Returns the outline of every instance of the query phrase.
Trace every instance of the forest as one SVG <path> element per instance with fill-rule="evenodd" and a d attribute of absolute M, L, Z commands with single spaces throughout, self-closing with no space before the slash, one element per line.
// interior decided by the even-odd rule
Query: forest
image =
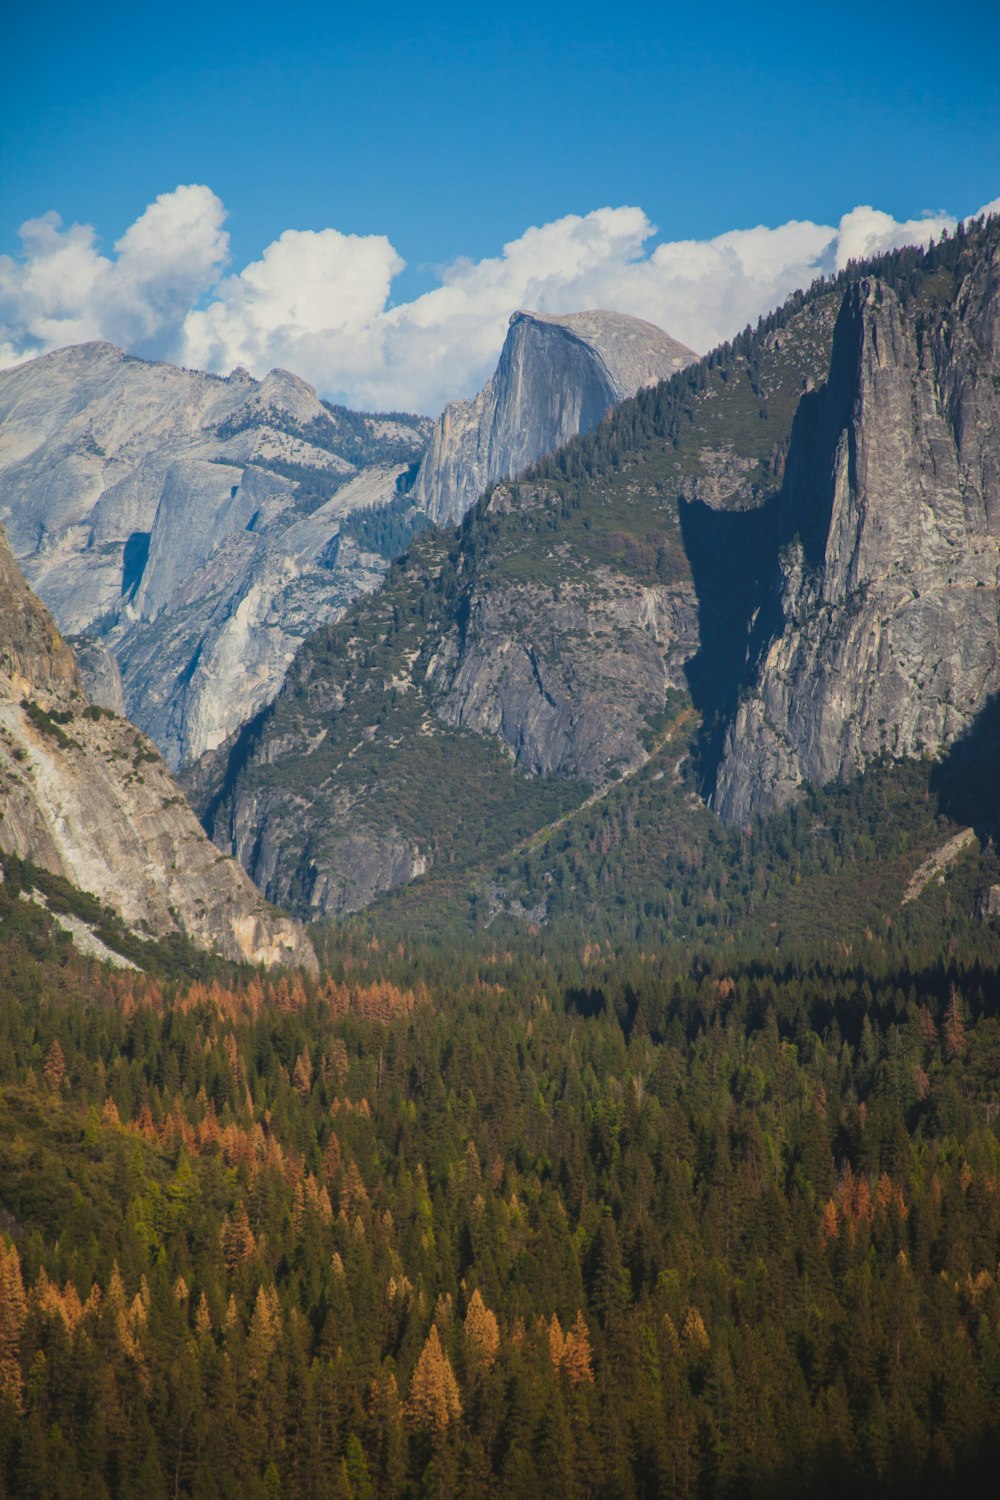
<path fill-rule="evenodd" d="M 0 916 L 0 1487 L 25 1500 L 128 1497 L 713 1496 L 988 1494 L 1000 1450 L 1000 1025 L 996 947 L 872 940 L 862 962 L 847 943 L 817 948 L 646 946 L 547 937 L 426 945 L 348 927 L 327 936 L 320 978 L 273 977 L 212 962 L 115 972 L 83 957 L 7 883 Z"/>

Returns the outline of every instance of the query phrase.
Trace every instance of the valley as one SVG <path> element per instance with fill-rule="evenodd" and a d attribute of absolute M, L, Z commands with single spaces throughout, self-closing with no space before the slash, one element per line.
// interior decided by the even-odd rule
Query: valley
<path fill-rule="evenodd" d="M 991 1495 L 1000 1451 L 1000 817 L 995 770 L 1000 744 L 1000 220 L 994 215 L 933 244 L 852 261 L 700 359 L 643 320 L 603 313 L 513 314 L 495 374 L 478 396 L 429 419 L 327 407 L 294 375 L 208 377 L 85 344 L 1 375 L 0 610 L 0 1487 L 27 1500 L 153 1497 L 334 1500 L 564 1496 L 568 1499 Z"/>

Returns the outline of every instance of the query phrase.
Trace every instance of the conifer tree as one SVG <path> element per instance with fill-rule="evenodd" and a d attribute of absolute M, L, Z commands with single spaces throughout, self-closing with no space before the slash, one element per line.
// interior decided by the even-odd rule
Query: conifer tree
<path fill-rule="evenodd" d="M 583 1317 L 582 1310 L 578 1310 L 577 1316 L 572 1327 L 565 1336 L 562 1365 L 572 1385 L 577 1385 L 594 1382 L 589 1330 Z"/>
<path fill-rule="evenodd" d="M 465 1333 L 473 1360 L 487 1367 L 491 1367 L 495 1363 L 499 1348 L 499 1329 L 497 1319 L 493 1311 L 487 1308 L 477 1287 L 471 1297 L 464 1322 Z"/>
<path fill-rule="evenodd" d="M 452 1366 L 442 1348 L 436 1323 L 431 1329 L 414 1371 L 407 1406 L 407 1414 L 414 1428 L 427 1430 L 438 1438 L 461 1416 L 462 1406 L 458 1385 Z"/>
<path fill-rule="evenodd" d="M 28 1308 L 18 1252 L 14 1245 L 0 1241 L 0 1404 L 8 1402 L 18 1414 L 23 1410 L 23 1381 L 19 1358 L 19 1344 L 27 1317 Z"/>

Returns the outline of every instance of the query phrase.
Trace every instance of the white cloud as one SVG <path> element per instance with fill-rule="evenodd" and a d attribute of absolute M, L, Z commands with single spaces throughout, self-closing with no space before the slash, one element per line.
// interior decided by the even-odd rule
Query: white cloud
<path fill-rule="evenodd" d="M 0 257 L 0 345 L 8 362 L 63 345 L 91 339 L 106 339 L 140 353 L 155 352 L 164 341 L 176 343 L 178 330 L 192 306 L 217 277 L 228 252 L 228 237 L 222 227 L 226 212 L 220 200 L 205 186 L 182 186 L 157 198 L 115 244 L 113 258 L 100 254 L 92 226 L 74 225 L 65 229 L 58 214 L 50 213 L 21 226 L 22 258 Z"/>
<path fill-rule="evenodd" d="M 215 369 L 240 364 L 262 372 L 279 362 L 325 384 L 324 358 L 336 383 L 355 365 L 358 350 L 370 350 L 394 277 L 405 265 L 386 237 L 345 235 L 332 228 L 318 232 L 287 230 L 265 250 L 262 259 L 218 284 L 209 307 L 189 313 L 182 328 L 186 363 Z"/>
<path fill-rule="evenodd" d="M 510 313 L 518 307 L 561 313 L 601 306 L 646 317 L 698 351 L 706 350 L 814 279 L 856 258 L 906 243 L 925 242 L 956 222 L 943 211 L 902 222 L 872 207 L 855 207 L 834 227 L 803 221 L 731 231 L 706 241 L 654 241 L 655 229 L 638 207 L 604 208 L 528 229 L 493 258 L 454 261 L 439 272 L 439 286 L 405 304 L 389 307 L 392 281 L 405 264 L 386 236 L 287 230 L 239 273 L 220 278 L 227 251 L 223 205 L 206 187 L 189 186 L 161 196 L 117 242 L 114 258 L 99 255 L 89 226 L 63 227 L 54 214 L 24 226 L 22 259 L 0 258 L 0 363 L 85 338 L 106 338 L 135 350 L 219 371 L 242 363 L 259 375 L 279 364 L 310 380 L 323 394 L 361 407 L 402 407 L 435 413 L 454 396 L 473 393 L 494 367 Z"/>

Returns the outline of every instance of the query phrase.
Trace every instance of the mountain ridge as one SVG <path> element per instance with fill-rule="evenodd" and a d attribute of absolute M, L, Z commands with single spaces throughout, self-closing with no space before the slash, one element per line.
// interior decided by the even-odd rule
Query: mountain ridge
<path fill-rule="evenodd" d="M 258 382 L 241 369 L 222 377 L 131 357 L 112 345 L 96 343 L 54 352 L 0 375 L 0 515 L 28 581 L 50 607 L 66 634 L 95 636 L 116 656 L 123 675 L 123 700 L 131 717 L 156 740 L 175 767 L 222 740 L 275 691 L 309 624 L 334 615 L 357 593 L 378 583 L 386 558 L 355 546 L 338 547 L 344 516 L 354 509 L 389 503 L 424 443 L 429 423 L 415 418 L 361 416 L 326 407 L 301 378 L 277 369 Z M 335 451 L 341 442 L 359 460 L 360 466 Z"/>
<path fill-rule="evenodd" d="M 66 879 L 114 909 L 130 929 L 158 938 L 181 932 L 199 946 L 238 961 L 316 965 L 312 948 L 296 923 L 269 910 L 243 871 L 211 846 L 153 746 L 132 724 L 88 703 L 74 658 L 45 608 L 26 587 L 0 527 L 0 850 Z"/>

